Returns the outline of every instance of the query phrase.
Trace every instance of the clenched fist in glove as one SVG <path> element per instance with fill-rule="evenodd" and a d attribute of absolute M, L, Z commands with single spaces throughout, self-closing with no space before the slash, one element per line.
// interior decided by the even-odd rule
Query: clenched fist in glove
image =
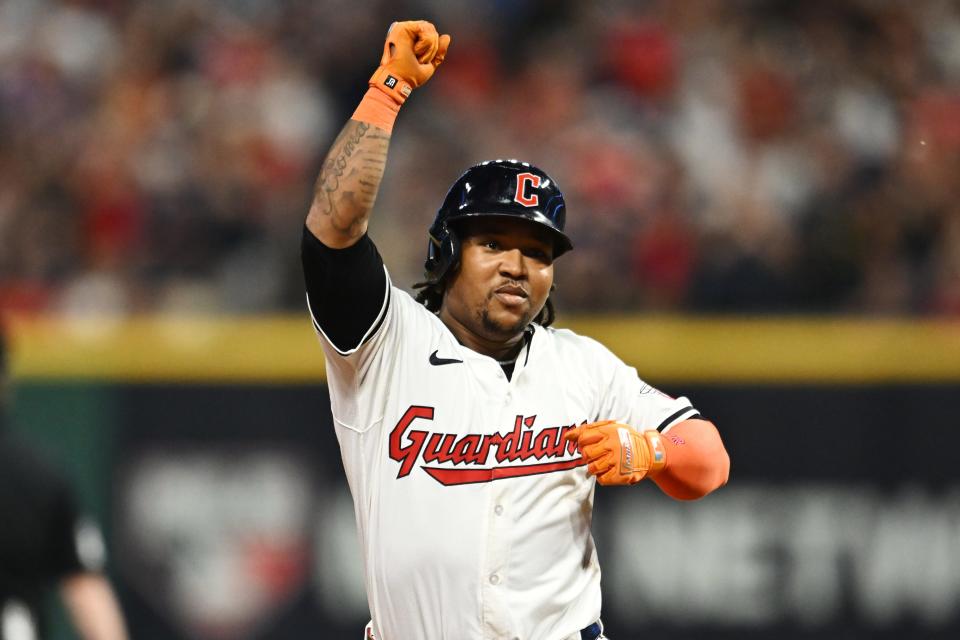
<path fill-rule="evenodd" d="M 439 35 L 433 24 L 423 20 L 394 22 L 388 31 L 380 64 L 369 80 L 370 87 L 351 118 L 372 124 L 391 133 L 400 107 L 415 89 L 427 82 L 445 58 L 450 42 L 450 35 Z"/>
<path fill-rule="evenodd" d="M 422 20 L 397 22 L 393 23 L 388 31 L 380 66 L 370 79 L 369 84 L 385 92 L 398 104 L 402 104 L 414 89 L 421 86 L 431 78 L 435 70 L 444 60 L 450 41 L 450 35 L 440 35 L 432 23 Z"/>
<path fill-rule="evenodd" d="M 568 440 L 575 440 L 583 456 L 589 463 L 588 472 L 597 477 L 598 482 L 603 485 L 622 485 L 635 484 L 647 476 L 656 474 L 666 466 L 666 452 L 659 432 L 655 430 L 639 432 L 627 425 L 610 420 L 580 425 L 565 435 Z"/>

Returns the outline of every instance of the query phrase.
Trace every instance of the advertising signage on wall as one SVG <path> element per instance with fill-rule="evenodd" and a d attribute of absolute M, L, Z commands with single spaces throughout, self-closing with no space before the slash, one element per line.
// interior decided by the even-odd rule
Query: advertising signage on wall
<path fill-rule="evenodd" d="M 656 629 L 680 638 L 739 637 L 813 638 L 844 632 L 846 637 L 948 638 L 960 631 L 960 479 L 944 457 L 896 478 L 900 464 L 872 458 L 903 453 L 901 413 L 926 417 L 958 392 L 952 387 L 794 388 L 701 388 L 691 392 L 727 435 L 734 463 L 730 485 L 699 503 L 672 502 L 651 486 L 597 489 L 594 530 L 604 567 L 604 620 L 617 638 L 639 638 Z M 367 613 L 351 499 L 342 472 L 323 387 L 262 387 L 131 386 L 118 388 L 120 429 L 112 510 L 116 570 L 133 611 L 170 624 L 169 638 L 298 638 L 315 627 L 348 637 L 362 629 Z M 960 435 L 934 424 L 934 435 L 945 443 Z M 845 457 L 837 467 L 835 454 L 822 451 L 840 447 Z M 857 414 L 869 417 L 867 424 L 855 424 Z"/>
<path fill-rule="evenodd" d="M 960 335 L 956 324 L 840 320 L 594 319 L 582 331 L 601 338 L 667 392 L 686 395 L 719 426 L 732 459 L 730 485 L 696 503 L 674 503 L 651 485 L 597 488 L 593 529 L 603 567 L 603 618 L 611 637 L 624 640 L 657 636 L 678 640 L 944 639 L 960 637 L 960 424 L 953 416 L 960 393 Z M 112 570 L 134 638 L 141 640 L 298 640 L 304 638 L 359 638 L 368 616 L 351 498 L 343 473 L 322 378 L 322 359 L 303 318 L 247 322 L 137 320 L 116 328 L 95 324 L 96 331 L 33 322 L 18 328 L 22 349 L 12 365 L 21 382 L 15 404 L 18 421 L 71 464 L 81 493 L 106 526 Z"/>

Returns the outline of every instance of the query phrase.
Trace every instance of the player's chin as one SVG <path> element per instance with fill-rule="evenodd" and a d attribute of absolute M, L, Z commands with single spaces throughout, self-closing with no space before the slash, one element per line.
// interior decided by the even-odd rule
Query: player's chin
<path fill-rule="evenodd" d="M 532 320 L 532 314 L 529 308 L 521 309 L 512 306 L 508 308 L 488 308 L 483 315 L 483 324 L 488 333 L 507 338 L 515 336 L 523 331 Z"/>

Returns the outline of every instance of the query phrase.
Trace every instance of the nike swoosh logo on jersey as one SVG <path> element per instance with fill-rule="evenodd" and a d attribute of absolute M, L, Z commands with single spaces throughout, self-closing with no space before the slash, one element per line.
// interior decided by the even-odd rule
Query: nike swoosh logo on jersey
<path fill-rule="evenodd" d="M 462 360 L 445 358 L 438 357 L 438 350 L 435 350 L 429 357 L 429 361 L 431 365 L 438 366 L 450 364 L 460 363 L 464 362 Z"/>

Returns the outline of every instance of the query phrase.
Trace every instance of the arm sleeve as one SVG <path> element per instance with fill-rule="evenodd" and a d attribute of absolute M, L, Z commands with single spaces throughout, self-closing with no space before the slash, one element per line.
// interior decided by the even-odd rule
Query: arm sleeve
<path fill-rule="evenodd" d="M 353 352 L 375 333 L 385 316 L 389 303 L 390 288 L 382 259 L 372 240 L 365 234 L 353 245 L 344 249 L 333 249 L 326 246 L 304 226 L 301 247 L 301 252 L 308 306 L 315 327 L 342 356 Z"/>
<path fill-rule="evenodd" d="M 651 479 L 668 495 L 679 500 L 688 500 L 699 499 L 725 484 L 729 479 L 730 458 L 715 426 L 711 422 L 700 419 L 690 419 L 677 424 L 663 440 L 663 444 L 666 451 L 666 467 Z"/>

